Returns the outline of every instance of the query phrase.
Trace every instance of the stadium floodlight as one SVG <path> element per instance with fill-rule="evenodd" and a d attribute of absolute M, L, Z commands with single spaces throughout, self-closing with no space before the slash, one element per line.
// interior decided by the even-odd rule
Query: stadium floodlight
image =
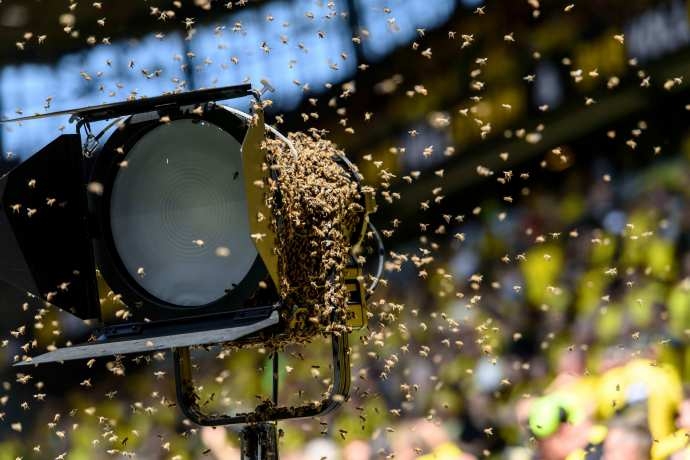
<path fill-rule="evenodd" d="M 189 346 L 234 342 L 262 343 L 285 332 L 284 320 L 278 313 L 280 304 L 278 260 L 274 249 L 276 234 L 267 220 L 256 219 L 257 212 L 270 213 L 257 182 L 266 179 L 272 168 L 266 168 L 265 142 L 267 131 L 288 144 L 289 140 L 264 122 L 261 93 L 245 85 L 179 93 L 8 120 L 4 123 L 68 114 L 77 127 L 76 134 L 62 134 L 0 179 L 0 279 L 93 324 L 96 340 L 65 347 L 31 358 L 25 357 L 15 365 L 32 365 L 69 360 L 173 349 L 178 396 L 181 409 L 194 422 L 205 425 L 257 422 L 315 415 L 333 409 L 347 396 L 350 378 L 347 334 L 332 334 L 333 387 L 327 399 L 301 407 L 281 408 L 277 401 L 277 371 L 274 376 L 274 400 L 249 413 L 230 415 L 205 415 L 196 404 Z M 365 306 L 366 292 L 360 259 L 353 252 L 346 279 L 351 326 L 362 327 L 366 321 Z M 357 247 L 366 232 L 373 203 L 370 193 L 362 193 L 362 214 L 352 234 L 360 235 L 352 245 Z M 251 115 L 223 105 L 216 101 L 251 96 Z M 345 158 L 340 158 L 344 173 L 361 188 L 359 174 Z M 113 120 L 102 132 L 92 133 L 92 122 Z M 379 237 L 378 258 L 381 269 L 382 248 Z M 260 239 L 251 238 L 252 233 L 268 235 Z"/>

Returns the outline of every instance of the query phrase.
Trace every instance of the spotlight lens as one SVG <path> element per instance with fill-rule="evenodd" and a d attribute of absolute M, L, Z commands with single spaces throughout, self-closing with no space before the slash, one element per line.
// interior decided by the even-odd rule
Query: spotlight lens
<path fill-rule="evenodd" d="M 156 127 L 136 142 L 125 157 L 126 165 L 120 168 L 113 183 L 110 206 L 111 231 L 116 249 L 126 269 L 142 288 L 155 297 L 176 306 L 187 307 L 206 305 L 222 297 L 245 277 L 258 254 L 250 237 L 239 141 L 230 134 L 212 123 L 188 119 L 180 119 Z"/>

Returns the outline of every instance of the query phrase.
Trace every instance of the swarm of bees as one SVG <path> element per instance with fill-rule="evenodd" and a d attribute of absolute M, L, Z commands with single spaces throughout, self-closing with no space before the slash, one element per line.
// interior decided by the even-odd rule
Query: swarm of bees
<path fill-rule="evenodd" d="M 323 138 L 315 129 L 310 134 L 294 133 L 288 136 L 294 150 L 280 140 L 269 139 L 266 143 L 274 179 L 270 177 L 268 189 L 274 192 L 266 194 L 267 204 L 273 211 L 272 224 L 276 234 L 276 247 L 281 278 L 280 294 L 286 306 L 299 306 L 298 312 L 285 313 L 295 315 L 289 339 L 298 341 L 307 340 L 318 331 L 347 333 L 346 287 L 343 282 L 343 271 L 351 256 L 351 234 L 363 209 L 357 183 L 335 160 L 344 154 L 333 143 Z"/>
<path fill-rule="evenodd" d="M 521 300 L 530 293 L 527 285 L 517 280 L 506 286 L 484 274 L 475 273 L 462 280 L 454 278 L 454 270 L 443 267 L 443 246 L 434 240 L 435 235 L 447 235 L 455 247 L 478 243 L 471 232 L 465 229 L 465 215 L 440 211 L 437 215 L 440 226 L 430 223 L 455 177 L 450 166 L 435 171 L 426 194 L 415 201 L 402 195 L 420 185 L 425 179 L 422 167 L 401 172 L 399 188 L 394 188 L 397 170 L 389 167 L 390 159 L 399 160 L 395 155 L 417 155 L 420 161 L 435 161 L 441 152 L 446 158 L 455 154 L 455 147 L 435 144 L 404 152 L 407 147 L 387 146 L 390 155 L 363 154 L 360 166 L 377 174 L 378 195 L 392 207 L 405 205 L 417 212 L 416 218 L 404 219 L 397 215 L 381 233 L 390 238 L 407 226 L 418 248 L 409 250 L 393 247 L 385 266 L 389 274 L 411 269 L 427 295 L 455 300 L 447 303 L 467 313 L 468 321 L 449 311 L 433 311 L 434 304 L 426 298 L 416 300 L 414 292 L 407 299 L 404 291 L 414 291 L 420 287 L 394 286 L 405 300 L 411 298 L 415 301 L 405 305 L 402 301 L 378 298 L 372 303 L 372 316 L 369 326 L 352 347 L 355 379 L 352 402 L 345 410 L 355 412 L 354 419 L 359 421 L 363 432 L 366 424 L 376 424 L 372 434 L 393 433 L 396 429 L 386 425 L 381 413 L 390 415 L 393 420 L 424 410 L 415 405 L 425 392 L 432 395 L 424 416 L 430 422 L 452 403 L 440 399 L 447 384 L 443 372 L 461 368 L 453 378 L 453 393 L 460 393 L 457 382 L 474 377 L 475 368 L 453 361 L 460 355 L 474 353 L 494 366 L 500 361 L 499 338 L 504 334 L 507 342 L 520 343 L 535 331 L 506 330 L 501 322 L 493 318 L 486 297 L 503 289 Z M 321 332 L 348 333 L 345 304 L 346 292 L 342 282 L 343 271 L 351 256 L 351 242 L 348 233 L 361 211 L 361 191 L 336 160 L 342 153 L 323 131 L 310 128 L 306 132 L 289 134 L 292 150 L 281 140 L 268 138 L 264 146 L 268 154 L 265 166 L 271 174 L 264 186 L 267 206 L 272 210 L 271 225 L 275 232 L 281 284 L 278 288 L 285 305 L 302 307 L 281 312 L 292 326 L 288 342 L 308 342 Z M 487 114 L 514 114 L 522 103 L 508 97 L 504 100 L 491 94 L 491 78 L 486 76 L 496 59 L 478 56 L 470 62 L 470 95 L 457 108 L 457 112 L 431 112 L 429 127 L 441 131 L 458 123 L 466 123 L 480 140 L 499 137 L 502 129 Z M 554 229 L 563 231 L 539 234 L 530 227 L 523 232 L 529 247 L 514 251 L 510 244 L 496 258 L 506 270 L 540 259 L 545 267 L 557 264 L 558 254 L 552 254 L 554 239 L 586 241 L 591 236 L 580 229 Z M 468 173 L 483 181 L 496 181 L 498 192 L 494 198 L 508 209 L 519 202 L 520 195 L 504 191 L 516 183 L 521 184 L 520 196 L 529 196 L 531 171 L 512 170 L 509 166 L 517 152 L 500 151 L 491 163 L 465 165 Z M 437 109 L 430 100 L 443 99 L 443 89 L 436 95 L 437 85 L 433 80 L 415 81 L 408 75 L 394 73 L 378 83 L 372 82 L 372 94 L 405 100 L 416 98 L 420 106 Z M 127 443 L 136 444 L 140 432 L 119 427 L 117 418 L 90 406 L 80 412 L 95 420 L 101 432 L 92 442 L 93 447 L 105 444 L 107 454 L 134 457 L 136 453 L 125 450 Z M 354 83 L 347 82 L 338 96 L 333 96 L 327 106 L 337 114 L 343 133 L 353 138 L 364 130 L 355 131 L 354 123 L 357 115 L 367 123 L 386 122 L 387 113 L 374 111 L 375 107 L 344 107 L 356 91 Z M 148 1 L 147 6 L 155 26 L 177 23 L 186 41 L 191 41 L 203 20 L 179 15 L 182 1 L 162 2 L 167 7 L 157 6 Z M 419 27 L 410 48 L 420 67 L 453 56 L 440 47 L 427 46 L 433 31 Z M 562 60 L 575 84 L 600 81 L 610 91 L 616 90 L 623 78 L 595 68 L 577 69 L 569 57 Z M 288 36 L 290 24 L 286 21 L 279 41 L 263 37 L 257 42 L 256 59 L 277 54 L 282 46 L 297 48 L 299 57 L 308 53 L 307 45 Z M 58 22 L 69 37 L 85 40 L 88 45 L 110 44 L 110 37 L 80 36 L 77 27 L 77 1 L 70 0 L 69 11 L 61 15 Z M 470 30 L 448 30 L 441 33 L 454 53 L 474 52 L 482 39 Z M 155 391 L 130 406 L 132 413 L 154 417 L 158 411 L 175 405 L 156 387 Z M 655 82 L 632 57 L 627 63 L 634 71 L 640 88 L 662 87 L 667 92 L 685 85 L 681 76 L 671 76 L 664 82 Z M 345 17 L 344 0 L 315 1 L 310 3 L 328 10 L 323 18 L 312 11 L 299 12 L 309 22 Z M 38 347 L 37 341 L 25 339 L 31 327 L 21 325 L 0 342 L 2 348 L 11 347 L 14 341 L 25 352 Z M 538 146 L 550 131 L 544 124 L 533 130 L 520 129 L 504 131 L 532 146 Z M 41 308 L 34 317 L 34 329 L 61 336 L 59 322 L 51 317 L 49 308 Z M 0 396 L 0 421 L 18 433 L 28 430 L 28 426 L 5 414 L 12 385 L 2 382 L 6 394 Z M 15 44 L 17 52 L 25 52 L 35 43 L 48 47 L 54 35 L 26 32 Z M 513 374 L 501 379 L 496 392 L 512 390 L 521 375 L 530 371 L 531 362 L 513 362 Z M 516 49 L 528 35 L 522 31 L 500 30 L 494 38 L 507 50 Z M 388 25 L 388 33 L 398 33 L 394 8 L 376 8 L 363 1 L 369 8 L 366 16 L 375 16 Z M 573 161 L 567 148 L 543 148 L 547 155 L 541 167 L 546 168 L 547 164 L 569 165 Z M 600 269 L 600 278 L 607 281 L 633 278 L 623 265 L 613 264 Z M 15 404 L 25 412 L 50 400 L 50 394 L 39 380 L 31 405 L 21 400 Z M 641 122 L 624 143 L 630 150 L 641 151 L 647 123 Z M 96 31 L 107 30 L 116 21 L 103 16 L 106 2 L 83 3 L 80 8 L 92 7 L 99 10 Z M 97 84 L 103 72 L 99 69 L 82 69 L 73 78 L 84 86 Z M 56 414 L 47 425 L 59 439 L 71 437 L 61 414 Z M 305 73 L 303 81 L 293 81 L 313 106 L 317 105 L 317 97 Z M 391 392 L 386 397 L 394 400 L 395 405 L 382 410 L 372 401 L 383 399 L 375 392 L 380 382 Z M 405 141 L 412 145 L 424 138 L 426 127 L 408 126 Z M 86 375 L 77 391 L 95 393 L 101 386 L 97 379 Z M 220 68 L 243 69 L 244 59 L 228 53 Z M 363 28 L 353 35 L 352 42 L 358 48 L 368 40 L 379 39 Z M 234 19 L 226 31 L 243 35 L 254 25 Z M 201 59 L 191 50 L 174 58 L 184 68 Z M 609 237 L 593 232 L 587 246 L 606 249 Z M 538 85 L 537 72 L 520 76 L 515 84 L 527 87 Z M 651 233 L 639 232 L 630 226 L 622 237 L 623 241 L 649 238 Z M 119 357 L 106 366 L 116 376 L 125 376 L 124 361 Z M 634 40 L 620 32 L 606 38 L 620 48 Z M 334 72 L 353 55 L 338 49 L 340 62 L 322 63 Z M 250 2 L 246 0 L 223 0 L 224 9 L 238 11 Z M 167 76 L 162 69 L 140 69 L 142 76 L 148 80 Z M 134 359 L 135 364 L 155 364 L 163 359 L 162 353 Z M 535 20 L 543 14 L 539 0 L 527 0 L 531 15 Z M 602 100 L 588 96 L 579 100 L 586 110 L 595 110 Z M 37 211 L 17 203 L 11 205 L 11 212 L 34 216 Z M 582 8 L 573 3 L 559 8 L 568 18 L 577 15 Z M 476 205 L 466 220 L 485 218 L 490 211 Z M 167 456 L 172 444 L 165 436 L 159 435 L 160 446 L 168 458 L 183 458 L 179 455 Z M 103 393 L 108 400 L 121 399 L 129 405 L 128 396 L 111 389 Z M 543 288 L 553 298 L 562 296 L 563 288 L 553 283 Z M 17 374 L 15 386 L 34 384 L 35 380 L 28 374 Z M 322 116 L 315 110 L 301 115 L 305 127 Z M 166 383 L 166 372 L 156 367 L 151 384 Z M 324 27 L 315 32 L 319 40 L 330 41 L 335 34 Z M 346 439 L 352 432 L 335 425 L 331 436 Z M 541 346 L 545 351 L 557 337 L 552 331 L 541 331 L 547 335 Z M 413 381 L 415 365 L 428 374 L 428 381 Z M 479 20 L 489 13 L 489 6 L 478 6 L 472 15 Z M 218 257 L 233 257 L 230 249 L 224 246 L 214 249 Z M 198 433 L 197 429 L 184 423 L 184 440 Z M 90 193 L 101 194 L 104 188 L 99 182 L 87 185 Z M 194 0 L 194 5 L 204 10 L 210 9 L 213 1 Z M 500 211 L 495 214 L 497 221 L 510 223 L 509 212 Z M 486 437 L 496 436 L 500 430 L 488 425 L 482 429 Z M 321 434 L 328 433 L 330 420 L 318 419 Z M 45 456 L 48 446 L 37 445 L 32 448 L 36 455 Z M 285 63 L 289 69 L 298 68 L 302 61 L 291 59 Z M 135 61 L 127 59 L 124 72 L 139 67 Z M 175 77 L 171 79 L 178 89 L 188 89 L 183 81 Z M 615 182 L 616 177 L 607 173 L 602 176 L 604 184 Z M 373 65 L 359 61 L 356 69 L 363 72 Z M 611 130 L 606 135 L 611 141 L 624 134 Z M 227 27 L 218 25 L 213 35 L 221 37 Z M 396 453 L 382 450 L 379 458 L 393 458 Z M 598 299 L 605 307 L 611 300 L 607 293 Z M 257 241 L 267 238 L 265 233 L 255 233 L 250 236 Z M 313 379 L 322 378 L 318 368 L 311 366 Z M 203 239 L 193 239 L 192 243 L 199 248 L 206 246 Z M 297 374 L 298 369 L 285 365 L 286 374 Z M 48 197 L 47 206 L 59 205 L 61 201 Z M 266 16 L 267 23 L 278 19 L 278 12 Z M 73 409 L 68 420 L 85 420 L 76 418 L 78 410 Z M 662 154 L 661 146 L 653 146 L 652 155 Z M 114 98 L 116 91 L 108 93 L 102 85 L 98 90 Z M 538 307 L 546 314 L 551 307 L 545 303 Z M 156 32 L 155 39 L 164 40 L 167 34 Z M 142 266 L 136 273 L 141 277 L 148 276 Z M 634 282 L 629 280 L 621 289 L 629 290 Z M 536 62 L 541 58 L 540 51 L 534 51 L 533 57 Z M 541 112 L 549 111 L 549 104 L 538 106 Z M 286 344 L 278 341 L 269 347 L 281 348 Z M 105 61 L 106 68 L 112 68 L 116 60 Z M 92 359 L 84 366 L 90 370 L 96 363 Z M 532 246 L 545 249 L 536 253 L 528 250 Z M 283 114 L 274 117 L 278 124 L 283 123 Z M 488 197 L 467 197 L 467 201 L 481 200 Z M 230 355 L 223 350 L 217 357 L 222 359 Z M 46 110 L 53 101 L 51 96 L 46 98 Z M 27 302 L 21 306 L 24 313 L 30 309 Z M 133 87 L 129 97 L 139 97 Z M 330 81 L 324 86 L 330 90 L 335 87 Z M 686 280 L 684 291 L 690 291 L 690 283 Z M 77 430 L 80 424 L 73 422 L 72 431 Z M 638 340 L 641 333 L 635 332 L 632 339 Z M 421 454 L 423 450 L 415 446 L 414 453 Z M 605 316 L 606 307 L 601 308 L 601 317 Z M 310 362 L 299 353 L 300 361 Z M 323 383 L 326 389 L 330 382 L 324 378 Z M 169 118 L 163 117 L 161 123 L 170 122 Z M 217 451 L 215 446 L 203 452 Z M 117 83 L 118 90 L 125 87 Z"/>

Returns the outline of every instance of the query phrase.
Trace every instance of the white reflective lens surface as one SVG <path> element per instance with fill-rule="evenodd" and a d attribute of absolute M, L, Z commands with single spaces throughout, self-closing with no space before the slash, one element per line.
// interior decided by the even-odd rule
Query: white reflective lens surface
<path fill-rule="evenodd" d="M 246 276 L 257 255 L 250 234 L 246 204 L 239 142 L 231 135 L 211 123 L 180 119 L 157 127 L 145 134 L 132 148 L 125 157 L 127 164 L 119 170 L 113 184 L 110 213 L 112 232 L 116 249 L 128 272 L 145 290 L 157 298 L 178 306 L 200 306 L 217 300 Z"/>

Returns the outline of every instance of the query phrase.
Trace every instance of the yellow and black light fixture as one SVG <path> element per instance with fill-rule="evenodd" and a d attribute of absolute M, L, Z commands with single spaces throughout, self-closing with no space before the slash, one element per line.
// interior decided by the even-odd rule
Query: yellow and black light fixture
<path fill-rule="evenodd" d="M 257 422 L 315 415 L 333 409 L 348 395 L 350 377 L 347 334 L 332 334 L 334 380 L 330 395 L 319 403 L 295 408 L 279 407 L 277 400 L 277 381 L 274 381 L 274 399 L 248 414 L 204 415 L 196 404 L 189 354 L 190 346 L 223 343 L 262 343 L 286 333 L 289 317 L 278 312 L 301 307 L 281 304 L 276 235 L 268 219 L 256 219 L 257 213 L 269 214 L 262 188 L 254 186 L 270 176 L 265 147 L 267 133 L 287 143 L 291 142 L 265 123 L 259 94 L 249 84 L 154 97 L 15 119 L 6 122 L 69 114 L 77 126 L 76 134 L 63 134 L 0 179 L 0 278 L 92 324 L 94 341 L 62 348 L 31 358 L 25 357 L 15 365 L 30 365 L 86 358 L 173 349 L 180 407 L 192 421 L 205 425 Z M 362 214 L 351 230 L 352 260 L 345 271 L 350 327 L 364 326 L 367 290 L 357 252 L 366 233 L 378 237 L 367 216 L 373 209 L 371 194 L 362 193 Z M 252 98 L 250 114 L 222 105 L 217 101 L 245 97 Z M 345 157 L 335 159 L 348 177 L 360 187 L 360 175 Z M 93 134 L 90 124 L 104 120 L 113 120 L 102 132 Z M 380 275 L 383 255 L 379 237 L 376 250 Z"/>

